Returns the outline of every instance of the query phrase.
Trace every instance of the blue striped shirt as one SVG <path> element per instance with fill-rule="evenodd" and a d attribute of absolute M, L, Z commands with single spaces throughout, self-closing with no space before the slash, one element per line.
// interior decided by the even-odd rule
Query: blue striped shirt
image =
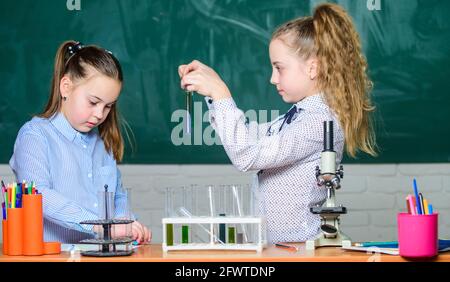
<path fill-rule="evenodd" d="M 127 211 L 127 197 L 121 184 L 121 174 L 111 153 L 107 152 L 96 128 L 88 133 L 78 132 L 73 128 L 62 113 L 57 113 L 50 118 L 43 118 L 35 117 L 20 128 L 14 147 L 14 152 L 9 163 L 18 181 L 34 181 L 38 190 L 43 194 L 44 236 L 45 241 L 59 241 L 65 243 L 77 243 L 81 240 L 96 237 L 91 225 L 79 225 L 80 221 L 99 219 L 99 192 L 104 190 L 104 185 L 108 184 L 108 191 L 114 192 L 115 217 L 123 217 Z"/>

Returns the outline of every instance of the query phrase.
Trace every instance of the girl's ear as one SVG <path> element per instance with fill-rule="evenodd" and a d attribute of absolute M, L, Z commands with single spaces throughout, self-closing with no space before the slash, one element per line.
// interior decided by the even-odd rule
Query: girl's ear
<path fill-rule="evenodd" d="M 308 60 L 309 76 L 311 80 L 313 80 L 317 77 L 318 71 L 318 60 L 316 58 L 312 58 Z"/>
<path fill-rule="evenodd" d="M 67 99 L 68 96 L 70 96 L 72 89 L 73 84 L 70 78 L 66 75 L 62 77 L 60 83 L 60 91 L 61 95 L 64 100 Z"/>

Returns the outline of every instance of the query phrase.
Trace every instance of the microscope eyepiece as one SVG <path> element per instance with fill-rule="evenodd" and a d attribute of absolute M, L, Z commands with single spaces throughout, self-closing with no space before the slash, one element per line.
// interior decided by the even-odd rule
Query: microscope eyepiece
<path fill-rule="evenodd" d="M 333 133 L 333 121 L 324 121 L 324 150 L 322 151 L 334 151 L 334 145 L 333 147 L 334 142 Z"/>

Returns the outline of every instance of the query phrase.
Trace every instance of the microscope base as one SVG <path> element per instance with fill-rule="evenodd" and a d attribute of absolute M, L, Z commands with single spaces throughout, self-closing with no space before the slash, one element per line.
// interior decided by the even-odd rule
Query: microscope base
<path fill-rule="evenodd" d="M 326 238 L 324 234 L 323 233 L 319 233 L 316 237 L 315 239 L 310 240 L 306 241 L 306 250 L 313 250 L 318 247 L 333 246 L 351 247 L 351 241 L 349 237 L 344 234 L 339 232 L 334 238 Z"/>

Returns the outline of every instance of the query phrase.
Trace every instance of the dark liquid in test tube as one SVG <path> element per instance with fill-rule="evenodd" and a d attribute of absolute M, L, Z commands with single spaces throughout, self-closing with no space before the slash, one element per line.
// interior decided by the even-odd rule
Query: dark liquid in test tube
<path fill-rule="evenodd" d="M 185 127 L 185 133 L 186 135 L 190 135 L 192 131 L 192 106 L 193 92 L 191 91 L 186 91 L 186 108 Z"/>

